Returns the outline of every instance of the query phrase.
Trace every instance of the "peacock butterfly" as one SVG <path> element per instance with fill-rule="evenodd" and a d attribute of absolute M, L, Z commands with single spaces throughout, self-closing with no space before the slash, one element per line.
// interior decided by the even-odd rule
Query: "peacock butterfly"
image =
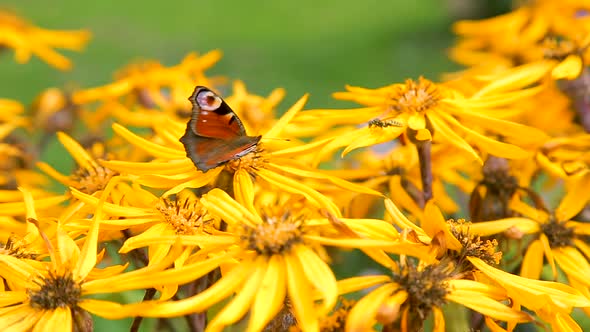
<path fill-rule="evenodd" d="M 239 158 L 256 149 L 262 136 L 247 136 L 242 122 L 225 101 L 208 88 L 201 86 L 197 86 L 189 99 L 193 105 L 191 118 L 187 124 L 186 132 L 180 139 L 185 148 L 187 155 L 200 171 L 206 172 L 227 162 Z"/>

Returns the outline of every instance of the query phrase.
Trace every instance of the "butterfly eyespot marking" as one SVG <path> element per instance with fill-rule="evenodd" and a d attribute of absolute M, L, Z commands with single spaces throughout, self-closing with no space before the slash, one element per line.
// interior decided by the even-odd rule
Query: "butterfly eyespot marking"
<path fill-rule="evenodd" d="M 211 91 L 203 91 L 198 93 L 195 99 L 200 108 L 206 111 L 214 111 L 220 107 L 222 103 L 222 99 Z"/>

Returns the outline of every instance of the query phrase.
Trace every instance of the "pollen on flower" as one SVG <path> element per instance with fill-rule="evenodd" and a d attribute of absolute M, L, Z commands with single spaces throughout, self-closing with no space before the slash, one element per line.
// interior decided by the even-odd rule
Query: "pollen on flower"
<path fill-rule="evenodd" d="M 267 255 L 280 254 L 290 250 L 294 244 L 301 243 L 303 234 L 302 227 L 302 223 L 303 217 L 291 214 L 289 210 L 274 209 L 267 207 L 261 215 L 263 222 L 252 227 L 244 224 L 241 237 L 247 247 L 263 255 Z"/>
<path fill-rule="evenodd" d="M 452 268 L 451 264 L 447 265 L 443 264 L 429 265 L 421 269 L 417 267 L 409 260 L 400 273 L 394 273 L 392 277 L 393 281 L 399 284 L 401 289 L 405 290 L 408 294 L 408 298 L 406 304 L 412 313 L 417 314 L 420 319 L 425 319 L 431 311 L 433 307 L 440 307 L 446 303 L 445 297 L 449 292 L 448 286 L 446 280 L 449 279 Z"/>
<path fill-rule="evenodd" d="M 200 203 L 199 201 L 186 199 L 182 200 L 172 200 L 165 198 L 163 198 L 157 203 L 156 208 L 161 214 L 167 223 L 174 228 L 177 234 L 182 235 L 193 235 L 203 233 L 208 233 L 213 227 L 214 229 L 213 219 L 209 217 L 204 207 Z"/>
<path fill-rule="evenodd" d="M 467 223 L 463 218 L 456 221 L 451 220 L 450 222 L 452 234 L 457 238 L 462 245 L 462 250 L 455 255 L 458 255 L 455 260 L 462 264 L 465 257 L 478 257 L 489 265 L 498 265 L 502 257 L 502 252 L 497 251 L 498 243 L 496 239 L 488 240 L 482 240 L 480 236 L 476 236 L 470 233 L 468 229 L 456 227 L 456 225 L 462 225 Z"/>
<path fill-rule="evenodd" d="M 267 161 L 264 156 L 264 151 L 261 147 L 261 144 L 258 144 L 257 148 L 253 151 L 248 153 L 241 157 L 230 161 L 226 165 L 226 169 L 232 173 L 234 173 L 240 169 L 245 169 L 248 173 L 253 174 L 258 170 L 265 167 L 264 166 Z"/>
<path fill-rule="evenodd" d="M 91 169 L 85 168 L 80 168 L 72 175 L 72 179 L 76 182 L 76 189 L 90 195 L 96 192 L 105 188 L 109 181 L 112 177 L 118 174 L 118 173 L 108 168 L 98 165 L 94 165 Z"/>
<path fill-rule="evenodd" d="M 547 38 L 542 42 L 544 57 L 548 59 L 552 59 L 561 61 L 565 59 L 567 56 L 578 53 L 580 52 L 580 48 L 572 41 L 568 39 Z"/>
<path fill-rule="evenodd" d="M 53 310 L 57 308 L 63 308 L 67 307 L 72 308 L 76 308 L 81 295 L 81 287 L 79 283 L 75 281 L 70 273 L 66 273 L 62 275 L 51 272 L 45 277 L 42 277 L 34 282 L 41 288 L 37 289 L 29 289 L 27 292 L 32 307 L 47 310 Z"/>
<path fill-rule="evenodd" d="M 21 238 L 13 234 L 8 239 L 5 244 L 0 244 L 0 254 L 4 254 L 12 256 L 17 258 L 24 259 L 35 259 L 38 254 L 29 250 L 26 245 L 26 242 Z"/>
<path fill-rule="evenodd" d="M 558 222 L 555 218 L 551 218 L 547 223 L 542 223 L 541 228 L 542 232 L 546 235 L 549 241 L 551 248 L 555 248 L 573 246 L 574 233 L 574 229 L 566 226 L 565 222 Z"/>
<path fill-rule="evenodd" d="M 417 82 L 411 79 L 406 80 L 405 85 L 397 88 L 393 93 L 391 97 L 394 103 L 393 108 L 401 113 L 408 112 L 423 112 L 435 106 L 441 99 L 438 89 L 434 83 L 422 77 L 421 76 Z"/>
<path fill-rule="evenodd" d="M 340 306 L 332 312 L 332 314 L 320 320 L 321 331 L 326 332 L 331 332 L 344 331 L 345 323 L 347 318 L 350 311 L 357 301 L 342 298 Z"/>

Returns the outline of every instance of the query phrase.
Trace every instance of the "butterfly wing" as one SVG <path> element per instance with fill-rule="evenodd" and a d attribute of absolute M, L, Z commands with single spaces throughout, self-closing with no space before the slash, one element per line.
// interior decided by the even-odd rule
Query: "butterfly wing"
<path fill-rule="evenodd" d="M 231 160 L 236 159 L 256 149 L 261 136 L 247 136 L 243 124 L 230 107 L 218 96 L 206 87 L 197 86 L 189 99 L 193 105 L 193 111 L 191 119 L 188 123 L 184 136 L 180 140 L 184 145 L 187 155 L 199 169 L 204 172 L 221 165 Z"/>
<path fill-rule="evenodd" d="M 206 87 L 197 86 L 189 99 L 193 106 L 192 116 L 190 122 L 190 126 L 192 130 L 196 135 L 204 137 L 223 139 L 232 139 L 239 136 L 247 136 L 244 127 L 241 121 L 225 101 Z"/>
<path fill-rule="evenodd" d="M 183 144 L 188 157 L 191 159 L 198 169 L 204 172 L 217 167 L 231 160 L 239 158 L 255 149 L 261 137 L 240 136 L 232 140 L 226 140 L 199 136 L 194 134 L 188 125 L 185 134 L 180 140 Z"/>

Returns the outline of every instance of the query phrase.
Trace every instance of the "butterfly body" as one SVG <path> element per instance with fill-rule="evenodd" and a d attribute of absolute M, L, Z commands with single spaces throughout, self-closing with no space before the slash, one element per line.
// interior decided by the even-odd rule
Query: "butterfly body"
<path fill-rule="evenodd" d="M 202 86 L 197 86 L 189 99 L 193 105 L 192 116 L 187 125 L 185 133 L 180 140 L 184 145 L 187 155 L 193 162 L 198 169 L 204 172 L 222 165 L 232 160 L 237 159 L 255 150 L 262 136 L 247 136 L 245 129 L 241 121 L 225 101 L 207 88 Z"/>

